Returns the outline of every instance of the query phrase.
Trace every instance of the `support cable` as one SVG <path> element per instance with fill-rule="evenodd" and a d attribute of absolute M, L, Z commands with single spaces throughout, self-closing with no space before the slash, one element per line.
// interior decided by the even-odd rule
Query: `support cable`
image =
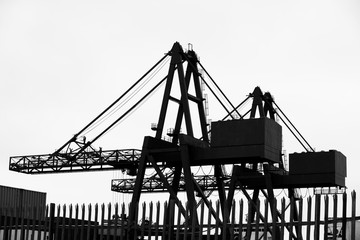
<path fill-rule="evenodd" d="M 234 118 L 230 113 L 230 112 L 222 102 L 212 89 L 209 85 L 205 80 L 205 79 L 201 77 L 203 81 L 205 84 L 215 97 L 225 110 L 228 114 L 228 115 L 232 117 L 233 120 Z"/>
<path fill-rule="evenodd" d="M 102 132 L 96 137 L 91 141 L 94 142 L 98 139 L 109 130 L 115 126 L 116 124 L 130 113 L 140 104 L 150 95 L 166 80 L 167 76 L 157 83 L 148 93 L 147 93 L 137 102 L 122 115 L 110 125 Z"/>
<path fill-rule="evenodd" d="M 222 106 L 226 111 L 229 115 L 229 111 L 220 99 L 215 93 L 209 85 L 205 80 L 202 75 L 198 72 L 198 69 L 194 66 L 186 55 L 184 55 L 189 65 L 193 68 L 203 81 L 205 84 L 209 89 Z M 205 68 L 203 68 L 203 67 L 199 61 L 197 59 L 197 63 L 199 63 L 199 64 L 205 72 L 210 78 L 213 82 L 220 92 L 221 93 L 222 93 L 225 98 L 230 104 L 233 108 L 234 108 L 230 101 L 228 99 L 223 93 L 221 90 L 211 77 L 207 72 Z M 231 117 L 234 119 L 234 118 L 232 115 Z"/>
<path fill-rule="evenodd" d="M 127 96 L 126 99 L 117 106 L 114 108 L 107 114 L 98 122 L 84 133 L 84 136 L 93 130 L 109 118 L 121 108 L 126 104 L 137 94 L 151 81 L 154 77 L 164 66 L 167 62 L 168 61 L 162 61 L 161 66 L 154 71 L 152 71 L 148 78 L 139 85 L 137 89 L 133 90 L 135 91 L 131 93 L 130 96 Z"/>
<path fill-rule="evenodd" d="M 117 99 L 109 106 L 82 129 L 69 140 L 66 143 L 53 153 L 53 154 L 57 154 L 58 153 L 70 143 L 76 140 L 78 136 L 88 128 L 101 117 L 110 109 L 116 104 L 129 92 L 139 83 L 155 68 L 169 55 L 167 54 L 166 54 L 152 67 L 138 80 L 126 91 Z"/>
<path fill-rule="evenodd" d="M 311 146 L 306 140 L 303 136 L 292 123 L 280 108 L 275 102 L 273 102 L 274 104 L 281 113 L 291 125 L 299 135 L 302 139 L 307 145 L 311 150 L 312 152 L 316 152 L 315 151 Z M 308 152 L 309 150 L 305 148 Z M 279 117 L 279 114 L 278 115 Z"/>
<path fill-rule="evenodd" d="M 156 89 L 147 95 L 145 99 L 143 100 L 145 101 L 143 101 L 137 105 L 132 107 L 132 111 L 127 114 L 129 115 L 124 116 L 124 118 L 120 121 L 118 122 L 114 125 L 112 127 L 108 132 L 114 128 L 118 125 L 128 117 L 132 115 L 135 112 L 133 111 L 137 109 L 143 105 L 149 98 L 150 97 L 160 88 L 156 88 Z M 161 82 L 159 85 L 159 86 L 164 83 L 165 82 Z"/>
<path fill-rule="evenodd" d="M 224 93 L 217 84 L 211 76 L 203 66 L 200 62 L 201 61 L 197 61 L 200 66 L 205 72 L 210 79 L 216 87 L 219 90 L 222 95 L 227 101 L 230 105 L 232 107 L 233 111 L 235 110 L 237 114 L 241 117 L 241 115 L 234 106 Z M 200 77 L 204 80 L 202 76 Z"/>
<path fill-rule="evenodd" d="M 288 129 L 298 141 L 304 148 L 308 153 L 309 151 L 303 143 L 293 131 L 289 126 L 283 119 L 279 114 L 277 114 L 278 116 Z"/>
<path fill-rule="evenodd" d="M 73 157 L 75 160 L 77 156 L 80 153 L 101 137 L 112 128 L 120 121 L 136 108 L 138 105 L 150 95 L 165 81 L 167 77 L 165 77 L 157 84 L 146 94 L 137 102 L 122 115 L 104 130 L 98 135 L 93 139 L 85 144 Z"/>
<path fill-rule="evenodd" d="M 237 109 L 241 107 L 245 102 L 246 104 L 246 102 L 250 97 L 251 96 L 246 96 L 248 97 L 244 100 L 234 109 L 221 120 L 223 121 L 235 111 L 235 109 Z M 245 117 L 240 115 L 239 114 L 240 118 L 241 118 Z"/>

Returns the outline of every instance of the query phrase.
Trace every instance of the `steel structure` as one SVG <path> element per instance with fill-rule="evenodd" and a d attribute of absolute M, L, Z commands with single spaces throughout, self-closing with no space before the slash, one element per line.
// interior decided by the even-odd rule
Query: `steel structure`
<path fill-rule="evenodd" d="M 73 172 L 94 171 L 98 171 L 120 169 L 127 169 L 130 171 L 134 171 L 138 165 L 138 161 L 141 155 L 141 151 L 136 149 L 125 149 L 123 150 L 108 150 L 104 151 L 100 150 L 96 151 L 93 150 L 89 151 L 84 151 L 76 156 L 72 152 L 53 154 L 34 155 L 28 156 L 15 156 L 10 158 L 9 170 L 30 174 L 38 174 L 62 172 Z"/>
<path fill-rule="evenodd" d="M 264 195 L 270 204 L 273 221 L 278 221 L 282 215 L 276 209 L 274 189 L 287 189 L 289 198 L 296 199 L 295 188 L 332 187 L 345 187 L 346 159 L 339 151 L 315 152 L 274 101 L 270 93 L 263 93 L 258 86 L 238 107 L 232 105 L 202 65 L 193 49 L 184 52 L 180 44 L 176 42 L 170 51 L 126 92 L 96 118 L 60 148 L 52 154 L 15 157 L 10 158 L 10 170 L 31 174 L 57 172 L 88 171 L 118 169 L 127 170 L 137 178 L 112 180 L 112 190 L 132 194 L 129 216 L 129 222 L 135 224 L 138 206 L 142 192 L 168 192 L 170 201 L 174 202 L 183 216 L 190 219 L 192 227 L 199 224 L 196 209 L 199 201 L 204 202 L 215 219 L 228 224 L 235 191 L 240 190 L 251 203 L 248 221 L 254 221 L 256 213 L 261 220 L 263 215 L 256 209 L 260 192 Z M 166 83 L 158 121 L 152 128 L 156 132 L 154 137 L 146 136 L 141 150 L 95 150 L 93 143 L 116 124 L 162 84 Z M 147 75 L 166 58 L 171 57 L 168 74 L 131 108 L 90 142 L 78 140 L 80 134 L 93 125 Z M 227 112 L 227 116 L 219 121 L 211 123 L 211 129 L 207 123 L 204 106 L 205 99 L 202 92 L 201 81 L 205 83 Z M 290 170 L 284 169 L 282 149 L 282 126 L 275 121 L 276 115 L 307 151 L 300 154 L 289 154 Z M 177 104 L 177 113 L 172 128 L 170 141 L 163 139 L 164 129 L 169 120 L 167 116 L 170 101 Z M 227 108 L 199 72 L 199 67 L 205 72 L 232 109 Z M 222 216 L 217 216 L 209 201 L 209 193 L 214 191 L 218 193 Z M 237 110 L 247 99 L 252 99 L 252 107 L 242 116 Z M 213 169 L 211 174 L 206 176 L 193 172 L 194 168 L 208 166 Z M 183 205 L 178 196 L 178 191 L 186 191 L 187 206 Z M 287 228 L 294 238 L 300 237 L 301 233 L 293 229 Z M 145 173 L 150 169 L 156 173 L 148 178 Z M 174 83 L 178 84 L 178 97 L 175 97 Z M 199 136 L 196 136 L 194 126 L 199 126 Z M 170 223 L 175 219 L 168 215 L 166 221 Z M 231 168 L 231 174 L 226 173 L 225 168 Z M 296 210 L 291 216 L 296 220 L 297 216 Z M 271 229 L 273 234 L 280 229 Z M 252 234 L 250 228 L 248 234 Z"/>

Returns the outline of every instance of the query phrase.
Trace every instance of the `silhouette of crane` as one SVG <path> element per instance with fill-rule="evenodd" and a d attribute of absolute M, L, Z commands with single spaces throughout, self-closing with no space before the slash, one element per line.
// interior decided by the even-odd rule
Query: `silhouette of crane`
<path fill-rule="evenodd" d="M 229 217 L 235 191 L 239 189 L 250 202 L 248 221 L 254 221 L 255 214 L 260 214 L 259 218 L 264 219 L 257 207 L 260 191 L 270 203 L 273 221 L 277 221 L 282 217 L 275 205 L 274 189 L 287 189 L 289 198 L 296 199 L 296 188 L 331 187 L 345 187 L 346 167 L 346 157 L 338 151 L 315 152 L 310 145 L 282 111 L 269 92 L 263 93 L 258 86 L 236 108 L 229 100 L 200 62 L 195 52 L 191 49 L 185 51 L 177 41 L 170 51 L 113 103 L 57 150 L 51 154 L 10 157 L 9 170 L 31 174 L 39 174 L 59 172 L 99 171 L 119 169 L 128 171 L 135 178 L 127 179 L 113 179 L 112 190 L 132 194 L 129 216 L 129 222 L 135 222 L 139 202 L 142 193 L 149 193 L 165 192 L 169 193 L 169 201 L 174 202 L 183 216 L 189 217 L 191 224 L 195 226 L 199 224 L 196 208 L 199 201 L 204 202 L 215 219 L 221 222 L 230 222 Z M 94 142 L 115 126 L 124 118 L 133 111 L 164 83 L 165 87 L 158 122 L 152 126 L 156 136 L 145 136 L 142 149 L 104 150 L 94 147 Z M 89 142 L 81 135 L 96 124 L 137 86 L 169 56 L 170 64 L 167 75 L 122 115 Z M 278 118 L 285 125 L 306 150 L 302 153 L 289 154 L 290 170 L 285 170 L 282 151 L 282 127 L 275 119 Z M 209 123 L 206 118 L 204 103 L 205 99 L 202 89 L 203 82 L 213 94 L 227 113 L 223 119 Z M 164 140 L 164 129 L 168 119 L 169 102 L 177 104 L 177 112 L 169 139 Z M 218 216 L 209 201 L 209 195 L 215 191 L 218 195 L 222 215 Z M 213 169 L 209 175 L 194 173 L 194 168 L 209 166 Z M 178 196 L 179 191 L 186 192 L 187 206 L 183 205 Z M 252 100 L 251 108 L 243 114 L 237 110 Z M 210 78 L 210 85 L 204 78 L 199 68 Z M 195 135 L 195 120 L 199 128 L 200 136 Z M 147 170 L 156 171 L 149 178 L 145 174 Z M 178 86 L 178 97 L 174 96 L 176 79 Z M 292 232 L 297 230 L 287 227 L 287 231 Z M 297 217 L 296 211 L 292 216 L 296 221 Z M 175 221 L 168 216 L 168 223 Z M 298 237 L 302 234 L 298 232 L 293 235 Z M 225 101 L 221 101 L 217 91 Z"/>

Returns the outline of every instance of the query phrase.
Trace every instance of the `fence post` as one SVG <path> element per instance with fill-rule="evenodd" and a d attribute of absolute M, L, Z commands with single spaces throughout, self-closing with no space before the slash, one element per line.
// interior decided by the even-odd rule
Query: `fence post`
<path fill-rule="evenodd" d="M 321 195 L 316 195 L 315 198 L 315 219 L 314 234 L 314 238 L 315 240 L 319 240 L 320 234 L 320 217 L 321 199 Z"/>
<path fill-rule="evenodd" d="M 153 201 L 151 201 L 149 205 L 149 212 L 148 227 L 148 239 L 151 239 L 152 233 L 153 217 Z"/>
<path fill-rule="evenodd" d="M 347 214 L 346 212 L 347 210 L 347 196 L 346 192 L 344 193 L 343 194 L 343 207 L 342 212 L 343 210 L 342 223 L 342 240 L 346 240 L 346 230 L 347 220 L 347 216 L 346 218 Z"/>
<path fill-rule="evenodd" d="M 286 209 L 285 204 L 285 200 L 284 196 L 281 200 L 281 218 L 280 216 L 281 220 L 281 229 L 279 233 L 278 239 L 284 240 L 282 239 L 284 239 L 285 227 L 285 213 Z"/>
<path fill-rule="evenodd" d="M 333 203 L 333 240 L 336 240 L 337 230 L 337 197 L 336 193 L 333 197 L 334 202 Z"/>
<path fill-rule="evenodd" d="M 240 209 L 239 214 L 239 235 L 238 239 L 242 239 L 243 227 L 243 210 L 244 204 L 242 198 L 239 203 L 239 209 L 240 207 L 239 211 Z"/>
<path fill-rule="evenodd" d="M 308 197 L 307 208 L 308 208 L 307 215 L 307 226 L 306 235 L 306 239 L 310 239 L 311 222 L 311 216 L 312 200 L 311 196 Z"/>
<path fill-rule="evenodd" d="M 55 221 L 54 223 L 55 215 L 55 203 L 51 203 L 50 205 L 50 209 L 49 224 L 49 240 L 54 240 L 54 233 Z"/>
<path fill-rule="evenodd" d="M 155 232 L 155 240 L 158 240 L 159 236 L 159 232 L 160 220 L 160 205 L 161 207 L 159 200 L 156 204 L 156 217 Z"/>
<path fill-rule="evenodd" d="M 325 195 L 325 197 L 324 202 L 325 200 L 324 212 L 325 216 L 324 214 L 324 240 L 327 240 L 328 238 L 328 227 L 329 223 L 328 222 L 329 218 L 328 214 L 329 216 L 328 210 L 329 212 L 329 199 L 328 195 Z"/>
<path fill-rule="evenodd" d="M 233 200 L 231 212 L 231 218 L 230 233 L 229 239 L 234 239 L 234 233 L 235 219 L 236 205 L 235 200 Z M 202 232 L 202 227 L 201 225 L 200 232 Z M 200 238 L 198 239 L 200 240 Z"/>
<path fill-rule="evenodd" d="M 289 226 L 289 239 L 293 239 L 293 234 L 294 236 L 293 229 L 294 216 L 295 214 L 294 215 L 295 207 L 295 201 L 294 196 L 291 196 L 290 199 L 290 209 Z"/>
<path fill-rule="evenodd" d="M 88 223 L 87 230 L 86 239 L 89 240 L 90 240 L 90 239 L 92 232 L 91 230 L 92 226 L 91 221 L 92 210 L 92 206 L 90 203 L 88 206 Z M 95 227 L 95 226 L 93 227 L 94 229 Z"/>
<path fill-rule="evenodd" d="M 277 213 L 277 200 L 276 198 L 271 202 L 270 203 L 270 211 L 272 211 L 271 216 L 272 214 L 272 239 L 278 240 L 279 238 L 280 240 L 280 233 L 279 229 L 280 229 L 278 224 L 277 223 L 277 218 L 278 220 Z M 281 222 L 281 217 L 280 220 Z"/>
<path fill-rule="evenodd" d="M 355 219 L 356 213 L 356 192 L 354 191 L 353 190 L 351 194 L 352 204 L 352 212 L 351 229 L 351 240 L 355 240 L 356 226 L 355 221 L 357 220 Z"/>
<path fill-rule="evenodd" d="M 61 240 L 64 240 L 65 239 L 66 227 L 66 206 L 64 203 L 63 208 L 63 214 L 61 228 Z M 58 218 L 60 217 L 59 215 Z M 59 220 L 60 222 L 60 219 Z"/>

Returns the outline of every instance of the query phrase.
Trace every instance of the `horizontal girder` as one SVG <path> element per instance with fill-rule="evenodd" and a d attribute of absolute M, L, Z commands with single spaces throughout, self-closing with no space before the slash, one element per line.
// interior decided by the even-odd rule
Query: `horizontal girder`
<path fill-rule="evenodd" d="M 161 179 L 156 175 L 149 178 L 145 178 L 143 181 L 142 192 L 146 193 L 157 192 L 168 192 L 167 188 L 164 185 Z M 132 178 L 133 179 L 112 179 L 112 191 L 124 193 L 133 193 L 136 179 Z M 199 175 L 194 177 L 193 175 L 194 179 L 203 191 L 210 191 L 217 190 L 216 180 L 215 176 L 211 175 Z M 185 186 L 186 182 L 183 176 L 181 176 L 179 184 L 178 191 L 185 191 Z M 228 187 L 230 183 L 231 176 L 224 176 L 223 181 L 225 186 Z M 165 176 L 168 182 L 171 184 L 173 180 L 173 175 Z"/>
<path fill-rule="evenodd" d="M 68 152 L 64 153 L 37 155 L 19 156 L 10 157 L 9 169 L 13 171 L 30 174 L 35 174 L 63 172 L 77 172 L 107 170 L 136 168 L 141 156 L 141 151 L 136 149 L 125 149 L 121 150 L 91 151 L 85 151 L 75 157 L 73 156 L 77 153 Z"/>

